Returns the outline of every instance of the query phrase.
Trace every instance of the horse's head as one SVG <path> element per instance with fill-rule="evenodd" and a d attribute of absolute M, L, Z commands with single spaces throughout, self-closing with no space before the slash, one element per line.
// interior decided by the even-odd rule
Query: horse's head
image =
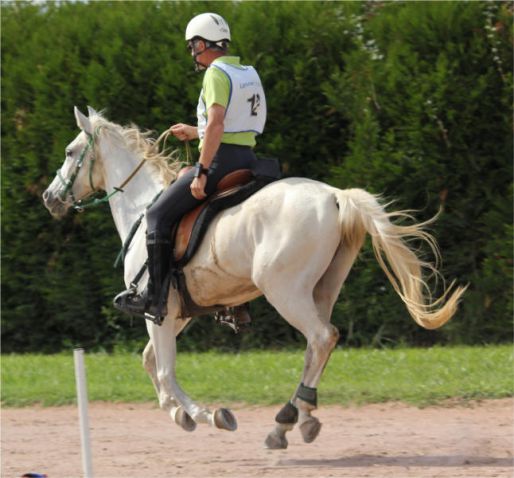
<path fill-rule="evenodd" d="M 99 159 L 97 142 L 99 129 L 91 118 L 99 116 L 92 108 L 88 107 L 89 118 L 83 114 L 75 106 L 74 111 L 77 124 L 82 131 L 65 149 L 65 159 L 55 178 L 43 194 L 43 198 L 45 206 L 55 218 L 62 218 L 72 206 L 78 207 L 79 202 L 97 191 L 103 189 L 103 176 Z"/>

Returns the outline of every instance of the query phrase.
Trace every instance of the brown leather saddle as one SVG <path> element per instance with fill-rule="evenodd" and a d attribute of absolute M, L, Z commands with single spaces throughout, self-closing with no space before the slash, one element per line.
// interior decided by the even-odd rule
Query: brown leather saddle
<path fill-rule="evenodd" d="M 235 194 L 242 186 L 247 184 L 254 179 L 254 173 L 249 169 L 242 169 L 234 171 L 223 177 L 217 185 L 216 192 L 204 202 L 188 213 L 186 213 L 180 221 L 176 229 L 174 247 L 174 258 L 175 262 L 179 262 L 184 258 L 192 237 L 193 229 L 197 220 L 204 209 L 208 207 L 211 202 L 215 201 L 221 197 L 226 197 Z M 179 176 L 190 169 L 192 167 L 186 167 L 180 171 Z"/>

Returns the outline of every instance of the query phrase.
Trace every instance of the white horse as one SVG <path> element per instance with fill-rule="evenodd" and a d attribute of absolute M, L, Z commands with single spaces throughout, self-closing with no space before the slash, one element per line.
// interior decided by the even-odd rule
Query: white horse
<path fill-rule="evenodd" d="M 437 256 L 438 250 L 433 238 L 422 229 L 427 224 L 397 225 L 390 220 L 410 218 L 405 212 L 386 212 L 377 197 L 361 189 L 340 190 L 323 183 L 303 178 L 288 178 L 270 184 L 241 204 L 220 213 L 212 223 L 197 253 L 184 270 L 188 288 L 194 301 L 203 306 L 216 304 L 235 306 L 264 295 L 286 321 L 301 332 L 307 340 L 304 368 L 300 383 L 289 401 L 277 415 L 275 425 L 265 442 L 268 448 L 287 448 L 285 433 L 298 423 L 305 442 L 314 441 L 322 425 L 311 413 L 317 406 L 316 388 L 328 359 L 338 340 L 339 332 L 330 322 L 331 314 L 342 286 L 363 243 L 366 233 L 370 234 L 377 259 L 414 320 L 425 329 L 436 329 L 452 318 L 465 287 L 448 288 L 439 299 L 433 300 L 422 274 L 424 269 L 437 274 L 435 267 L 419 259 L 407 243 L 409 239 L 426 241 Z M 66 158 L 56 177 L 43 195 L 45 204 L 52 215 L 58 218 L 97 190 L 106 191 L 114 220 L 122 241 L 126 240 L 132 226 L 158 192 L 177 176 L 178 164 L 156 150 L 154 142 L 136 128 L 124 128 L 109 121 L 89 107 L 89 118 L 75 109 L 77 124 L 82 131 L 66 149 Z M 197 423 L 206 423 L 222 429 L 234 430 L 238 427 L 234 415 L 224 407 L 213 411 L 196 403 L 180 388 L 175 375 L 176 338 L 190 319 L 180 319 L 176 291 L 171 287 L 167 304 L 168 312 L 162 326 L 146 321 L 150 340 L 143 354 L 143 363 L 152 378 L 161 405 L 184 430 L 193 431 Z M 146 259 L 144 219 L 125 257 L 125 282 L 128 287 Z M 143 289 L 147 279 L 146 274 L 138 286 Z"/>

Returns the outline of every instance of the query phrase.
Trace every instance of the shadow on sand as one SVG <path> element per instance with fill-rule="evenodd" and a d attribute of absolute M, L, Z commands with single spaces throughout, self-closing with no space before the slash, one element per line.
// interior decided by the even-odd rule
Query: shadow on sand
<path fill-rule="evenodd" d="M 514 458 L 510 457 L 503 458 L 482 456 L 455 455 L 445 456 L 393 456 L 367 455 L 363 454 L 335 459 L 326 459 L 312 460 L 314 459 L 281 460 L 276 464 L 280 466 L 342 467 L 340 468 L 350 467 L 389 466 L 410 467 L 480 467 L 484 466 L 491 467 L 514 467 Z"/>

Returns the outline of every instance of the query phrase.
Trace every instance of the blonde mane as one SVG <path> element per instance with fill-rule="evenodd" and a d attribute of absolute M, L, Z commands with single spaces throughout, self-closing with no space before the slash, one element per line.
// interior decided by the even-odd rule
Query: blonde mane
<path fill-rule="evenodd" d="M 106 132 L 110 135 L 112 139 L 121 142 L 128 149 L 146 160 L 153 170 L 156 178 L 163 186 L 167 186 L 176 179 L 179 171 L 184 165 L 180 158 L 180 151 L 167 148 L 160 151 L 156 139 L 152 136 L 154 132 L 150 130 L 142 132 L 135 124 L 124 127 L 108 121 L 103 117 L 101 113 L 98 113 L 90 119 L 96 131 L 99 127 L 102 132 Z"/>

